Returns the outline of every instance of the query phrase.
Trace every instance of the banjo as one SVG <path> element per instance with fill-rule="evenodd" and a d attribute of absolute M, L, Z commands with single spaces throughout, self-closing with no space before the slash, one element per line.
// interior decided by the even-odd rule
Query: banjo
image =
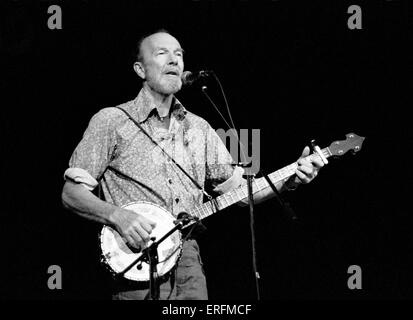
<path fill-rule="evenodd" d="M 111 272 L 114 275 L 120 274 L 142 254 L 129 247 L 118 232 L 106 224 L 102 229 L 99 236 L 101 251 L 101 261 Z M 151 239 L 160 239 L 176 226 L 176 217 L 164 208 L 156 204 L 142 201 L 135 201 L 121 207 L 138 213 L 155 222 L 157 226 L 152 230 Z M 177 230 L 158 245 L 158 257 L 157 272 L 160 278 L 167 274 L 177 263 L 180 257 L 182 250 L 182 237 L 181 232 Z M 201 220 L 240 201 L 248 196 L 246 184 L 234 189 L 207 202 L 195 207 L 189 214 Z M 365 138 L 352 133 L 348 133 L 345 141 L 335 141 L 330 146 L 323 149 L 316 147 L 315 152 L 306 158 L 320 157 L 326 165 L 328 157 L 339 157 L 351 150 L 353 154 L 359 151 Z M 126 272 L 123 273 L 123 277 L 130 280 L 140 282 L 146 282 L 150 280 L 150 269 L 148 263 L 143 262 L 137 267 L 131 268 Z M 268 175 L 268 177 L 274 185 L 294 175 L 298 164 L 295 162 Z M 269 187 L 269 183 L 264 179 L 253 180 L 253 192 L 255 193 Z M 195 222 L 191 222 L 183 228 L 186 228 Z M 148 242 L 148 246 L 151 244 L 152 240 Z"/>

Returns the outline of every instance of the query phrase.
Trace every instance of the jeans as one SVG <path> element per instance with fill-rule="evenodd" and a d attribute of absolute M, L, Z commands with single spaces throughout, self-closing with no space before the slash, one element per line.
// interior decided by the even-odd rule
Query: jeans
<path fill-rule="evenodd" d="M 160 300 L 208 300 L 205 274 L 199 252 L 199 247 L 195 239 L 191 239 L 184 242 L 181 257 L 178 262 L 177 266 L 173 269 L 160 285 Z M 111 296 L 115 300 L 145 300 L 150 298 L 149 284 L 138 283 L 123 279 L 116 284 L 115 293 Z"/>

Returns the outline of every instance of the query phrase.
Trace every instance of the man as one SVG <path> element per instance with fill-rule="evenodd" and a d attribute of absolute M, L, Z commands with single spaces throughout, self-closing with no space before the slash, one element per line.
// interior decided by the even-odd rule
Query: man
<path fill-rule="evenodd" d="M 232 158 L 219 137 L 206 121 L 186 110 L 174 95 L 182 86 L 181 77 L 184 69 L 183 50 L 177 40 L 164 29 L 144 37 L 139 41 L 137 60 L 134 65 L 134 70 L 143 81 L 143 85 L 136 99 L 121 105 L 149 134 L 155 142 L 147 136 L 118 108 L 104 108 L 93 116 L 83 137 L 70 159 L 69 169 L 66 170 L 62 198 L 65 207 L 84 217 L 109 225 L 116 229 L 130 247 L 141 248 L 149 239 L 155 224 L 140 214 L 120 208 L 131 201 L 147 201 L 164 207 L 175 216 L 182 211 L 189 212 L 203 201 L 203 193 L 195 184 L 203 188 L 206 182 L 210 182 L 216 193 L 225 193 L 245 182 L 242 176 L 243 170 L 232 166 Z M 177 266 L 160 286 L 160 299 L 207 299 L 207 289 L 196 239 L 188 239 L 184 242 L 182 254 Z M 299 166 L 294 177 L 275 186 L 281 191 L 312 180 L 323 165 L 318 159 L 310 162 L 304 158 L 310 153 L 307 146 L 298 162 Z M 125 279 L 114 295 L 113 299 L 146 299 L 149 294 L 148 288 Z M 195 183 L 189 178 L 158 149 L 156 142 L 194 179 Z M 271 187 L 255 194 L 254 199 L 258 202 L 273 196 Z M 106 201 L 102 201 L 91 192 L 97 186 L 100 181 Z"/>

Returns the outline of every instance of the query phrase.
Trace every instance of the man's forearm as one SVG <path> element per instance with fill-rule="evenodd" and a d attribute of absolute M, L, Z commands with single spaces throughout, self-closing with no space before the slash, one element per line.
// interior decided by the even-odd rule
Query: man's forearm
<path fill-rule="evenodd" d="M 259 203 L 263 202 L 275 196 L 274 192 L 270 186 L 268 185 L 267 187 L 258 192 L 254 194 L 254 202 L 258 204 Z M 274 185 L 279 193 L 283 191 L 283 182 L 280 182 Z M 256 181 L 257 184 L 261 184 L 265 182 L 267 184 L 264 177 L 260 177 Z"/>
<path fill-rule="evenodd" d="M 99 222 L 103 224 L 113 224 L 113 214 L 118 208 L 115 206 L 100 199 L 82 185 L 70 181 L 66 181 L 62 193 L 62 200 L 64 207 L 71 211 L 76 213 L 81 216 L 91 220 Z"/>

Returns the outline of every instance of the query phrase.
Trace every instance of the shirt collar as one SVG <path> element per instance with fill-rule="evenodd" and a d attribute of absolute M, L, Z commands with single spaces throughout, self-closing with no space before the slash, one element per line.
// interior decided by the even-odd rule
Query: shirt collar
<path fill-rule="evenodd" d="M 138 95 L 134 101 L 134 105 L 136 109 L 139 122 L 141 123 L 147 120 L 151 115 L 157 114 L 156 105 L 154 101 L 153 102 L 153 97 L 149 94 L 145 88 L 142 88 Z M 171 107 L 171 115 L 175 116 L 177 120 L 182 120 L 185 118 L 187 111 L 185 108 L 175 96 L 173 96 Z"/>

